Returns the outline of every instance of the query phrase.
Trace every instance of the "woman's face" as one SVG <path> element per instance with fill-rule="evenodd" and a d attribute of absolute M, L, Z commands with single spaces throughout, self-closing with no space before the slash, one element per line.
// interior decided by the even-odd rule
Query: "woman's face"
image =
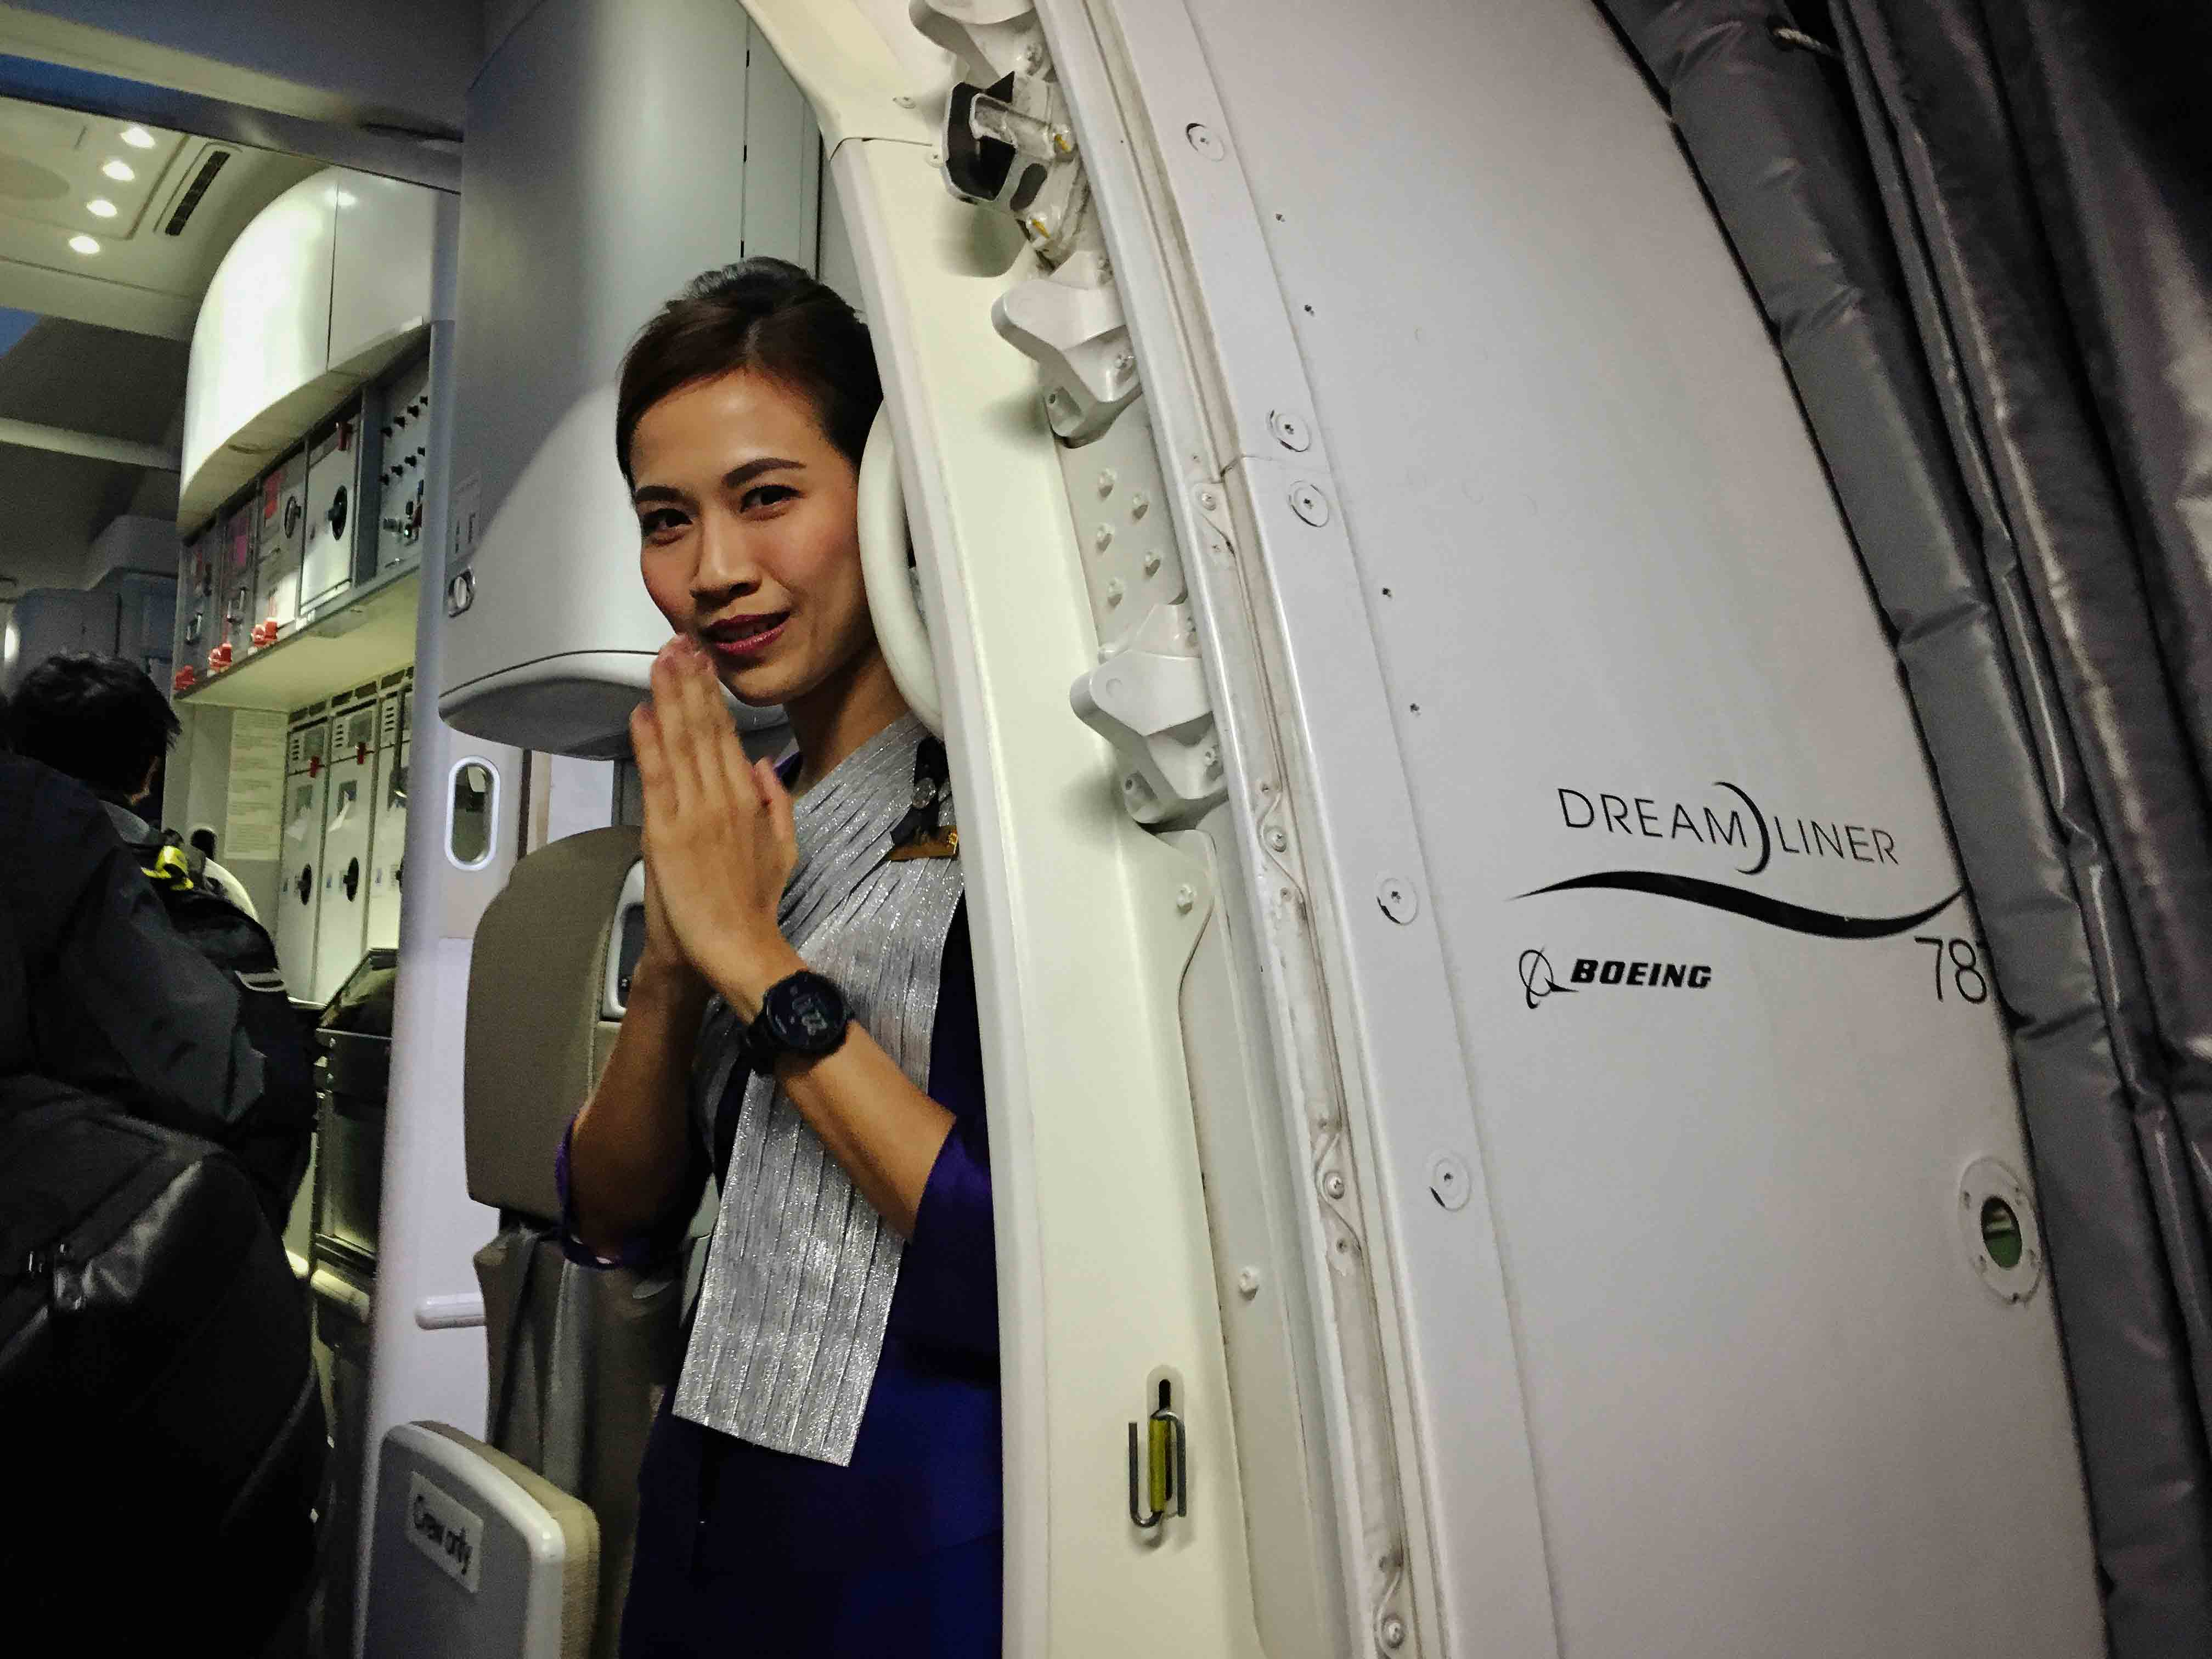
<path fill-rule="evenodd" d="M 648 592 L 673 629 L 701 641 L 725 686 L 747 704 L 770 705 L 803 698 L 875 646 L 860 574 L 856 524 L 856 468 L 822 433 L 809 399 L 763 376 L 735 372 L 682 387 L 647 409 L 635 428 L 630 448 L 634 502 L 641 526 L 642 574 Z"/>

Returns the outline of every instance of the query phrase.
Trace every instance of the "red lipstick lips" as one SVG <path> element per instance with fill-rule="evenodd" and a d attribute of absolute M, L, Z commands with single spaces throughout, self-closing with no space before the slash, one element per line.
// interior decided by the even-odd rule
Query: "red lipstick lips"
<path fill-rule="evenodd" d="M 706 646 L 718 658 L 726 661 L 745 661 L 759 656 L 780 636 L 788 618 L 788 611 L 728 617 L 713 623 L 700 630 Z"/>

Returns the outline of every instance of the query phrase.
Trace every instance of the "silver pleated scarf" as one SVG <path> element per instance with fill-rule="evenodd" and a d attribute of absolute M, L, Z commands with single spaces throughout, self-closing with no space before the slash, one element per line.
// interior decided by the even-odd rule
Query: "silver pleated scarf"
<path fill-rule="evenodd" d="M 883 1346 L 903 1245 L 769 1075 L 748 1077 L 673 1412 L 679 1417 L 757 1444 L 842 1466 L 849 1462 Z M 838 982 L 855 1018 L 918 1087 L 926 1086 L 945 943 L 963 888 L 957 858 L 887 862 L 892 830 L 915 804 L 915 755 L 926 731 L 908 714 L 862 745 L 794 804 L 799 860 L 780 905 L 781 929 L 812 969 Z M 702 1025 L 694 1099 L 711 1144 L 714 1114 L 740 1066 L 741 1023 L 718 999 Z"/>

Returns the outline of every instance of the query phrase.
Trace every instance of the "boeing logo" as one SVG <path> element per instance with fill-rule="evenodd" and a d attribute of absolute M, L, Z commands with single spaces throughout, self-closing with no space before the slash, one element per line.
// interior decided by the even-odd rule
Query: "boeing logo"
<path fill-rule="evenodd" d="M 1558 984 L 1547 957 L 1542 950 L 1532 948 L 1521 952 L 1518 967 L 1527 1006 L 1534 1010 L 1546 996 L 1559 993 L 1572 994 L 1572 988 Z"/>
<path fill-rule="evenodd" d="M 1634 988 L 1705 990 L 1711 986 L 1713 971 L 1710 964 L 1653 960 L 1579 957 L 1573 958 L 1566 983 L 1558 980 L 1546 951 L 1533 947 L 1520 953 L 1517 969 L 1527 1008 L 1534 1010 L 1548 996 L 1576 994 L 1590 986 Z"/>

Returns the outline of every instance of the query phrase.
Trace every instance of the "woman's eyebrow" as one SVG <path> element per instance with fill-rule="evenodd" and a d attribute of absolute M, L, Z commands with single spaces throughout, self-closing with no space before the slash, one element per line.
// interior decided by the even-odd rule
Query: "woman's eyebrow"
<path fill-rule="evenodd" d="M 726 473 L 720 482 L 725 491 L 739 489 L 757 477 L 766 472 L 777 470 L 804 470 L 804 464 L 792 459 L 773 457 L 762 457 L 744 463 Z"/>
<path fill-rule="evenodd" d="M 743 464 L 725 473 L 720 483 L 725 490 L 738 490 L 763 473 L 780 470 L 805 471 L 805 463 L 784 458 L 761 457 Z M 668 485 L 646 484 L 636 487 L 632 492 L 633 505 L 642 506 L 652 503 L 689 504 L 686 493 Z"/>

